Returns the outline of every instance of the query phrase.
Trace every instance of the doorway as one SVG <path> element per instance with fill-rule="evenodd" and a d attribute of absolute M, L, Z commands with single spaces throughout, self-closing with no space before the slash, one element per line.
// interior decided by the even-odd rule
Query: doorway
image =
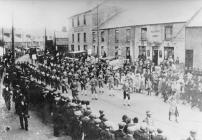
<path fill-rule="evenodd" d="M 193 50 L 186 50 L 185 57 L 185 67 L 189 68 L 187 69 L 192 69 L 193 67 L 193 52 L 194 54 Z"/>
<path fill-rule="evenodd" d="M 156 67 L 157 64 L 158 66 L 158 50 L 157 49 L 153 49 L 153 56 L 152 60 Z"/>

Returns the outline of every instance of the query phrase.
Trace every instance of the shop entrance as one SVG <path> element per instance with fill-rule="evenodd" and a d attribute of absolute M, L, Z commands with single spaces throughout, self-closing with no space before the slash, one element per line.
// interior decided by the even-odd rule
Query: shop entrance
<path fill-rule="evenodd" d="M 158 47 L 153 47 L 153 52 L 152 50 L 153 54 L 152 57 L 153 55 L 152 60 L 155 65 L 158 65 Z"/>

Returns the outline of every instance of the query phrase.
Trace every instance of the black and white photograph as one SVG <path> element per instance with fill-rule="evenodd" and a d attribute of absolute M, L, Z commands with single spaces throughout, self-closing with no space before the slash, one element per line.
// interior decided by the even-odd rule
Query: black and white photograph
<path fill-rule="evenodd" d="M 0 0 L 0 140 L 202 140 L 202 0 Z"/>

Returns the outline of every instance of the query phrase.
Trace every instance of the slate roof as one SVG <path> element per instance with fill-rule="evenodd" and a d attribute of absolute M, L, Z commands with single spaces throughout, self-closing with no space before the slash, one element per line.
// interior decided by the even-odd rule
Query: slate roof
<path fill-rule="evenodd" d="M 202 3 L 199 1 L 167 1 L 161 0 L 163 1 L 158 0 L 160 1 L 136 1 L 130 4 L 126 2 L 120 3 L 119 7 L 123 8 L 122 12 L 115 16 L 110 20 L 102 25 L 100 28 L 101 29 L 113 28 L 120 27 L 138 25 L 157 24 L 161 23 L 180 22 L 185 22 L 189 20 L 202 6 Z"/>

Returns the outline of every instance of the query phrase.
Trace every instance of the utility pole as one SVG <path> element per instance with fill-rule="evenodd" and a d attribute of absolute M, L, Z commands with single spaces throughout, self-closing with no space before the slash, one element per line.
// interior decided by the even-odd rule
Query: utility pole
<path fill-rule="evenodd" d="M 44 38 L 45 42 L 44 45 L 44 50 L 46 56 L 47 53 L 47 40 L 46 31 L 46 27 L 45 30 L 45 34 Z"/>
<path fill-rule="evenodd" d="M 3 52 L 3 56 L 5 52 L 4 51 L 4 32 L 2 27 L 2 42 Z"/>
<path fill-rule="evenodd" d="M 13 21 L 13 17 L 12 19 L 12 36 L 11 40 L 12 44 L 12 62 L 14 65 L 15 61 L 15 52 L 14 39 L 14 32 Z"/>
<path fill-rule="evenodd" d="M 100 57 L 99 44 L 99 15 L 98 10 L 99 4 L 97 2 L 97 51 L 98 61 Z"/>

